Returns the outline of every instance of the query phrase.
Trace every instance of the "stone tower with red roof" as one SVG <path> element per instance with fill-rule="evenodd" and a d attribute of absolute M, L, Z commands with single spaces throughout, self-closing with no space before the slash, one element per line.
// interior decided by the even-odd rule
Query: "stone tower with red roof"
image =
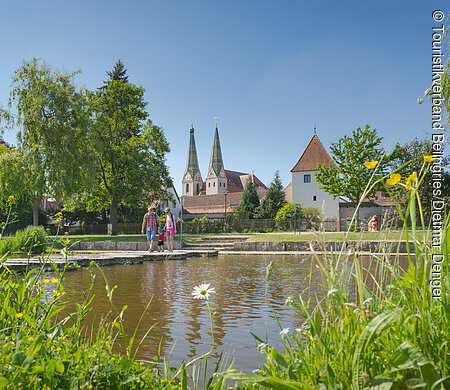
<path fill-rule="evenodd" d="M 338 168 L 332 160 L 316 134 L 315 133 L 306 148 L 296 164 L 291 170 L 292 176 L 292 202 L 297 203 L 302 203 L 304 208 L 312 206 L 324 211 L 324 218 L 333 218 L 339 216 L 339 199 L 333 199 L 332 196 L 320 189 L 315 177 L 318 171 L 317 167 L 319 164 Z"/>

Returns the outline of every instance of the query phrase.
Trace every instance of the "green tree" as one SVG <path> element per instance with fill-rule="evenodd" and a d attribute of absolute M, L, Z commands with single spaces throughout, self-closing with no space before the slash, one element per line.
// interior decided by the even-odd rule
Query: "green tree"
<path fill-rule="evenodd" d="M 238 207 L 237 211 L 238 217 L 243 218 L 252 219 L 254 216 L 260 204 L 259 198 L 256 189 L 250 177 L 245 184 L 243 192 L 242 191 L 241 201 Z"/>
<path fill-rule="evenodd" d="M 404 179 L 414 172 L 419 174 L 424 165 L 424 155 L 432 155 L 432 150 L 433 144 L 431 140 L 426 139 L 420 140 L 417 137 L 401 146 L 398 142 L 389 157 L 389 166 L 392 171 L 401 168 L 397 171 Z M 425 176 L 421 185 L 418 189 L 424 214 L 430 215 L 432 207 L 433 193 L 433 177 L 430 170 Z M 408 200 L 407 194 L 408 192 L 403 186 L 397 185 L 390 189 L 396 196 L 405 207 Z M 448 159 L 442 159 L 442 167 L 448 167 Z M 438 172 L 438 174 L 442 174 L 445 181 L 446 172 Z M 441 194 L 446 194 L 443 190 Z"/>
<path fill-rule="evenodd" d="M 119 59 L 114 66 L 113 70 L 111 71 L 106 71 L 108 78 L 106 81 L 103 81 L 104 85 L 98 88 L 99 90 L 103 90 L 107 88 L 107 85 L 108 81 L 120 80 L 126 83 L 128 83 L 128 76 L 126 75 L 127 71 L 124 64 L 122 63 L 120 59 Z"/>
<path fill-rule="evenodd" d="M 112 71 L 108 71 L 106 72 L 109 77 L 109 80 L 121 80 L 126 83 L 128 83 L 128 76 L 126 75 L 127 71 L 127 70 L 121 60 L 119 59 L 116 63 Z M 107 84 L 107 82 L 104 83 Z"/>
<path fill-rule="evenodd" d="M 284 205 L 286 203 L 285 194 L 283 190 L 282 182 L 278 171 L 276 171 L 275 176 L 261 202 L 260 206 L 257 212 L 257 218 L 268 219 L 273 219 L 276 215 L 279 209 L 281 209 Z"/>
<path fill-rule="evenodd" d="M 165 195 L 164 188 L 171 185 L 171 180 L 165 158 L 165 154 L 169 152 L 169 145 L 161 128 L 153 124 L 145 108 L 147 104 L 144 100 L 144 89 L 122 79 L 107 81 L 105 88 L 90 95 L 94 119 L 89 135 L 90 153 L 95 157 L 96 185 L 93 190 L 85 192 L 74 198 L 72 203 L 67 207 L 69 211 L 78 204 L 86 203 L 88 211 L 99 210 L 109 208 L 109 216 L 112 227 L 112 234 L 117 234 L 118 210 L 119 206 L 141 206 L 159 199 Z"/>
<path fill-rule="evenodd" d="M 370 161 L 376 161 L 380 160 L 384 152 L 380 145 L 383 138 L 377 136 L 376 129 L 370 129 L 370 125 L 366 125 L 364 129 L 358 128 L 352 132 L 352 137 L 346 135 L 339 139 L 337 143 L 332 143 L 330 147 L 333 161 L 337 164 L 337 168 L 318 164 L 318 172 L 314 177 L 319 184 L 319 188 L 336 198 L 338 196 L 343 196 L 348 198 L 357 205 L 361 200 L 362 196 L 373 173 L 373 170 L 366 168 L 363 163 Z M 364 196 L 369 199 L 373 198 L 375 194 L 381 187 L 375 186 Z M 386 163 L 384 161 L 376 166 L 378 173 L 382 172 Z M 357 219 L 359 222 L 359 207 L 357 213 Z"/>
<path fill-rule="evenodd" d="M 19 149 L 25 156 L 28 173 L 28 189 L 33 198 L 33 224 L 38 226 L 39 220 L 38 214 L 42 196 L 48 194 L 52 194 L 61 200 L 80 190 L 83 186 L 84 173 L 88 171 L 91 162 L 85 152 L 87 148 L 86 141 L 86 135 L 89 124 L 89 112 L 87 104 L 86 94 L 82 91 L 78 91 L 74 83 L 74 77 L 80 72 L 64 73 L 54 71 L 42 60 L 34 59 L 18 69 L 13 76 L 8 111 L 3 111 L 3 120 L 7 121 L 8 127 L 19 127 L 17 135 Z"/>

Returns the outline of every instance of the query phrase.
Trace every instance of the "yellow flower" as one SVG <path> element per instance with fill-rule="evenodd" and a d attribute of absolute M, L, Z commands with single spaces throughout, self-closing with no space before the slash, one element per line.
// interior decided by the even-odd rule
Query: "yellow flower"
<path fill-rule="evenodd" d="M 15 313 L 16 318 L 21 318 L 23 315 L 23 313 Z"/>
<path fill-rule="evenodd" d="M 6 203 L 9 205 L 14 204 L 16 200 L 17 199 L 13 196 L 9 196 Z"/>
<path fill-rule="evenodd" d="M 431 155 L 427 155 L 423 156 L 423 157 L 426 162 L 430 162 L 434 161 L 434 157 Z"/>
<path fill-rule="evenodd" d="M 370 169 L 374 169 L 378 163 L 378 161 L 376 160 L 372 161 L 365 162 L 363 165 L 367 168 Z"/>
<path fill-rule="evenodd" d="M 413 174 L 410 174 L 407 180 L 411 180 L 412 182 L 416 182 L 417 180 L 417 176 L 416 172 L 413 172 Z"/>
<path fill-rule="evenodd" d="M 58 279 L 54 278 L 52 278 L 51 281 L 51 283 L 58 283 Z"/>
<path fill-rule="evenodd" d="M 392 173 L 389 178 L 386 182 L 389 185 L 394 185 L 398 183 L 401 179 L 401 175 L 397 173 Z"/>
<path fill-rule="evenodd" d="M 46 284 L 50 282 L 50 280 L 48 279 L 43 279 L 43 283 Z"/>
<path fill-rule="evenodd" d="M 406 188 L 407 190 L 411 190 L 412 188 L 412 184 L 417 181 L 417 175 L 415 171 L 414 173 L 409 175 L 407 179 L 405 180 L 406 182 Z"/>
<path fill-rule="evenodd" d="M 61 293 L 56 290 L 53 290 L 54 297 L 55 295 L 57 297 L 61 295 Z"/>

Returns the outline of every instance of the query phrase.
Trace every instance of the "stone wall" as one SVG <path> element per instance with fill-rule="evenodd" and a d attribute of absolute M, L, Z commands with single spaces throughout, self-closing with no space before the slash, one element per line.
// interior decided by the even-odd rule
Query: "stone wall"
<path fill-rule="evenodd" d="M 148 242 L 79 242 L 70 248 L 73 250 L 100 251 L 148 251 Z M 174 249 L 181 249 L 182 247 L 181 242 L 174 242 Z M 156 243 L 153 248 L 155 249 L 157 248 Z"/>
<path fill-rule="evenodd" d="M 378 253 L 382 252 L 391 253 L 407 253 L 406 242 L 390 241 L 350 241 L 346 242 L 338 241 L 330 241 L 326 242 L 310 241 L 274 242 L 239 241 L 234 243 L 234 249 L 237 251 L 275 251 L 310 251 L 310 242 L 316 251 L 340 251 L 343 245 L 350 250 L 358 252 L 369 252 Z M 410 243 L 409 245 L 411 253 L 414 253 L 414 244 Z"/>

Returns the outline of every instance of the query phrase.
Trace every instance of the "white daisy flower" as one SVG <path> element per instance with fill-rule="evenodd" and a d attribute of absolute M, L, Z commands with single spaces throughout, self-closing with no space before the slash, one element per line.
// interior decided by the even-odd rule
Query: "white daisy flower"
<path fill-rule="evenodd" d="M 367 298 L 367 299 L 363 301 L 363 305 L 365 305 L 374 299 L 371 297 L 369 298 Z"/>
<path fill-rule="evenodd" d="M 215 292 L 215 288 L 209 288 L 210 284 L 208 283 L 203 283 L 198 286 L 194 287 L 192 294 L 194 297 L 194 299 L 208 299 L 210 294 Z"/>
<path fill-rule="evenodd" d="M 285 305 L 291 306 L 295 303 L 294 302 L 292 297 L 288 297 L 285 302 Z"/>
<path fill-rule="evenodd" d="M 266 343 L 260 343 L 259 345 L 258 343 L 257 349 L 258 351 L 262 352 L 266 350 L 268 346 Z"/>
<path fill-rule="evenodd" d="M 282 337 L 288 334 L 289 332 L 289 328 L 285 328 L 280 331 L 280 336 L 282 336 Z"/>
<path fill-rule="evenodd" d="M 329 290 L 327 295 L 329 296 L 333 294 L 334 293 L 338 292 L 338 289 L 334 288 L 330 290 Z"/>

